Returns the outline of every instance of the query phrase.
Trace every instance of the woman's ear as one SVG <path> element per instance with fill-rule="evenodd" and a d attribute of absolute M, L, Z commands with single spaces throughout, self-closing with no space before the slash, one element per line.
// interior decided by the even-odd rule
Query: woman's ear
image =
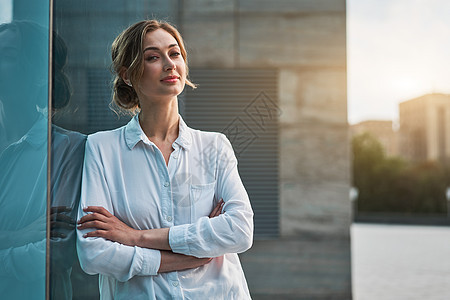
<path fill-rule="evenodd" d="M 122 79 L 127 85 L 131 87 L 132 85 L 131 80 L 130 80 L 128 75 L 128 71 L 126 67 L 122 67 L 120 72 L 120 76 Z"/>

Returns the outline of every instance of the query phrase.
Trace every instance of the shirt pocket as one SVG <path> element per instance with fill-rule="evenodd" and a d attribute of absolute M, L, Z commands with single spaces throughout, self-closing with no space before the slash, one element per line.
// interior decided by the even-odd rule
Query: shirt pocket
<path fill-rule="evenodd" d="M 191 222 L 195 222 L 200 218 L 204 216 L 209 216 L 214 206 L 216 201 L 214 196 L 215 190 L 215 182 L 205 184 L 190 184 L 190 194 L 189 194 L 191 205 Z"/>

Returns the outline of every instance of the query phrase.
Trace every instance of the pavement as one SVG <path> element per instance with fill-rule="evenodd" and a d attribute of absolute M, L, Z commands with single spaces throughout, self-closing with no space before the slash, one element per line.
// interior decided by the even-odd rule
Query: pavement
<path fill-rule="evenodd" d="M 288 238 L 265 240 L 255 240 L 251 249 L 240 255 L 240 257 L 253 300 L 278 299 L 293 299 L 304 300 L 333 299 L 346 300 L 351 299 L 351 275 L 350 252 L 350 239 L 335 240 L 324 237 L 309 238 L 292 237 Z"/>

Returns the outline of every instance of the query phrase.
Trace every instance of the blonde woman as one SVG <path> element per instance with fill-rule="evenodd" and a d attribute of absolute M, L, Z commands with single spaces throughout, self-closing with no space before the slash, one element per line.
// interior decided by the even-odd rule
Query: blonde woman
<path fill-rule="evenodd" d="M 247 194 L 238 174 L 237 162 L 228 139 L 220 133 L 204 132 L 189 128 L 178 113 L 177 97 L 187 85 L 194 87 L 188 78 L 187 55 L 180 33 L 170 23 L 148 20 L 134 24 L 119 35 L 112 45 L 113 69 L 115 73 L 114 90 L 114 101 L 118 106 L 136 114 L 125 127 L 90 135 L 87 139 L 79 217 L 77 248 L 82 268 L 89 274 L 100 274 L 100 291 L 102 299 L 250 299 L 248 288 L 237 254 L 251 248 L 253 237 L 253 214 Z"/>

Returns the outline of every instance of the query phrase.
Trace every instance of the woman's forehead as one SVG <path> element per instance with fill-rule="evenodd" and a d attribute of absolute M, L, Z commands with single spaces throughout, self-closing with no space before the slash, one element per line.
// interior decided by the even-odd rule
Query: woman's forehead
<path fill-rule="evenodd" d="M 157 30 L 150 32 L 148 32 L 145 36 L 143 44 L 143 48 L 146 49 L 150 47 L 151 48 L 156 48 L 160 49 L 169 48 L 169 47 L 174 45 L 174 44 L 178 45 L 178 43 L 176 39 L 168 32 L 163 29 L 157 29 Z"/>

